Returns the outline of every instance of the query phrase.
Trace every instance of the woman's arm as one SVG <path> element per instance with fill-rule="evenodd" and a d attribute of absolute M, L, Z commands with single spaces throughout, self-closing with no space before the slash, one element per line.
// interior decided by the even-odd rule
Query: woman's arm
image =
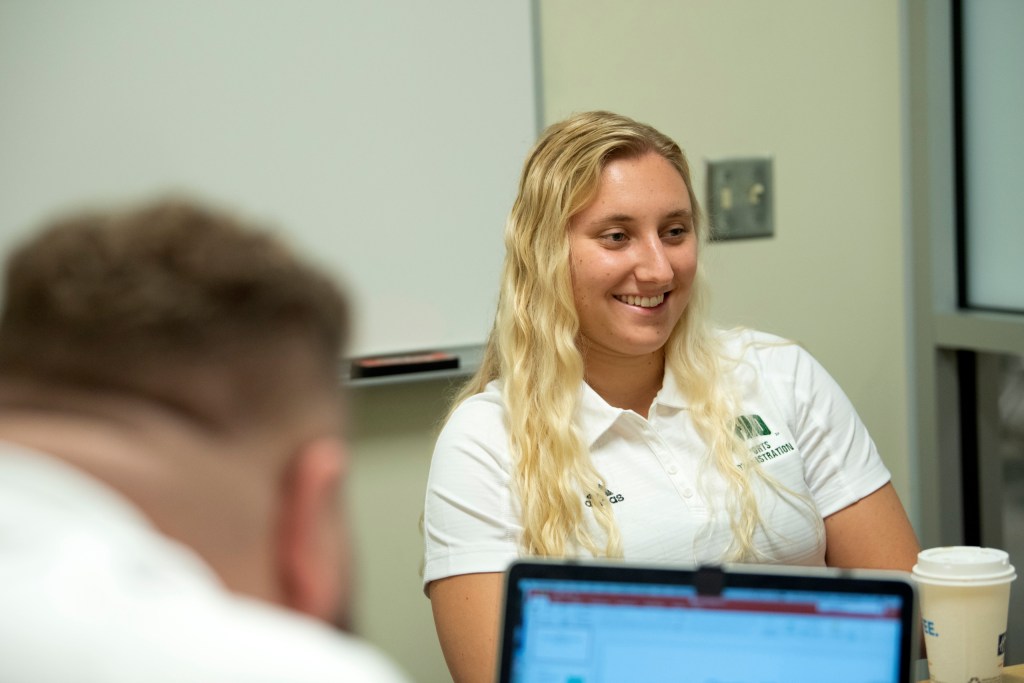
<path fill-rule="evenodd" d="M 430 599 L 438 638 L 454 683 L 492 683 L 494 677 L 504 576 L 503 572 L 518 555 L 519 524 L 512 480 L 512 467 L 500 390 L 492 386 L 482 393 L 468 399 L 455 410 L 440 433 L 432 457 L 424 505 L 423 528 L 425 548 L 423 574 L 426 594 Z"/>
<path fill-rule="evenodd" d="M 454 576 L 433 581 L 427 588 L 432 607 L 436 629 L 442 650 L 454 683 L 493 683 L 496 674 L 503 580 L 502 573 L 480 573 Z"/>
<path fill-rule="evenodd" d="M 892 484 L 887 483 L 873 493 L 824 519 L 826 538 L 826 565 L 845 568 L 872 568 L 910 571 L 915 563 L 920 546 L 905 511 Z"/>

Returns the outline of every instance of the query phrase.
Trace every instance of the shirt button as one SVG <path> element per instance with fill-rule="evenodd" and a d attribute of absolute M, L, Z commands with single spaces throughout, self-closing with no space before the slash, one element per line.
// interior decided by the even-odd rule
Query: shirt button
<path fill-rule="evenodd" d="M 688 488 L 687 488 L 682 491 L 683 496 L 686 498 L 690 498 L 692 497 L 694 493 L 692 489 Z"/>
<path fill-rule="evenodd" d="M 678 468 L 674 465 L 669 465 L 667 469 L 667 471 L 670 475 L 674 475 L 678 473 Z"/>

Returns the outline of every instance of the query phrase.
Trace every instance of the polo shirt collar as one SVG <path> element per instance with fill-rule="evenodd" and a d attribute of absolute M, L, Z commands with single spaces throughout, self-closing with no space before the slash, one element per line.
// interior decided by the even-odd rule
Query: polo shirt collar
<path fill-rule="evenodd" d="M 587 446 L 591 446 L 627 411 L 611 406 L 584 381 L 581 386 L 581 393 L 578 411 L 578 423 L 581 430 L 581 435 Z"/>
<path fill-rule="evenodd" d="M 611 406 L 585 382 L 582 382 L 580 401 L 577 414 L 581 435 L 589 448 L 619 419 L 629 411 Z M 663 380 L 663 385 L 656 396 L 652 406 L 652 413 L 660 406 L 676 410 L 686 409 L 686 403 L 680 387 L 673 373 L 667 372 Z"/>
<path fill-rule="evenodd" d="M 681 387 L 675 374 L 666 370 L 662 386 L 655 398 L 654 405 L 658 405 L 680 410 L 687 408 L 687 402 Z"/>

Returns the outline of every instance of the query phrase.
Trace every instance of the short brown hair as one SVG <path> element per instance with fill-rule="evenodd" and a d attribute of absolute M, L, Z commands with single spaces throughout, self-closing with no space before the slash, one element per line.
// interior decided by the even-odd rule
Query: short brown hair
<path fill-rule="evenodd" d="M 271 407 L 285 360 L 297 349 L 327 388 L 338 382 L 337 368 L 347 337 L 347 305 L 335 282 L 301 260 L 270 234 L 226 214 L 183 199 L 165 199 L 129 210 L 84 212 L 61 219 L 13 252 L 7 264 L 4 310 L 0 319 L 0 377 L 35 380 L 82 389 L 143 394 L 218 427 L 227 427 L 240 416 L 250 419 Z"/>

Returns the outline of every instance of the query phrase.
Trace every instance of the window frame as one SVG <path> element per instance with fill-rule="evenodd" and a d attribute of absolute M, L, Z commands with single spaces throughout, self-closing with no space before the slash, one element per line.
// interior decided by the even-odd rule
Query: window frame
<path fill-rule="evenodd" d="M 992 371 L 980 354 L 1024 354 L 1024 314 L 966 308 L 966 181 L 963 170 L 963 94 L 961 44 L 961 0 L 902 0 L 904 48 L 904 97 L 903 120 L 909 244 L 907 248 L 911 320 L 910 384 L 912 391 L 911 472 L 917 482 L 916 526 L 924 547 L 957 543 L 994 544 L 1002 537 L 1000 475 L 991 459 L 980 456 L 993 452 L 994 429 L 982 396 L 977 395 L 978 378 Z"/>

